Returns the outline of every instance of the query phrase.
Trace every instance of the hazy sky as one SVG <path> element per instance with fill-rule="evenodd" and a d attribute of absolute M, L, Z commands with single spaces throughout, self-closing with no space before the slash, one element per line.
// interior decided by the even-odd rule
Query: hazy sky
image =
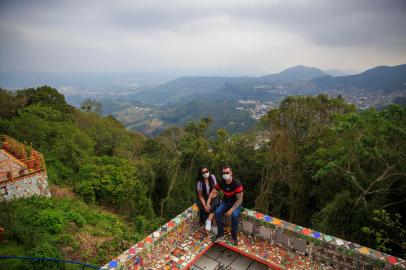
<path fill-rule="evenodd" d="M 361 70 L 378 65 L 406 64 L 406 0 L 333 0 L 290 1 L 286 0 L 165 0 L 161 1 L 149 0 L 94 0 L 38 1 L 0 0 L 0 70 L 73 71 L 119 71 L 176 72 L 180 74 L 198 74 L 253 75 L 272 73 L 294 65 L 301 64 L 327 69 L 332 68 Z"/>

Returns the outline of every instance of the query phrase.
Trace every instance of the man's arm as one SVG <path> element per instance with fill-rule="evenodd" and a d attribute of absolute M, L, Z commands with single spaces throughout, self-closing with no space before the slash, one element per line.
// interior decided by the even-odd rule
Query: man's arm
<path fill-rule="evenodd" d="M 236 196 L 237 200 L 236 201 L 233 205 L 226 213 L 226 215 L 230 216 L 242 203 L 243 201 L 243 192 L 239 192 L 241 193 L 237 193 Z"/>

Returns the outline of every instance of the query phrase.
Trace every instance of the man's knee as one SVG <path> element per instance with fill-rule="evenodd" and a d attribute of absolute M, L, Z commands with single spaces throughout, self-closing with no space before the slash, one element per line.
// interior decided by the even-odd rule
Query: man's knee
<path fill-rule="evenodd" d="M 231 214 L 232 219 L 239 219 L 240 215 L 240 211 L 236 210 L 232 213 L 232 216 Z"/>
<path fill-rule="evenodd" d="M 224 214 L 223 213 L 222 207 L 218 207 L 217 210 L 216 208 L 214 212 L 216 216 Z"/>

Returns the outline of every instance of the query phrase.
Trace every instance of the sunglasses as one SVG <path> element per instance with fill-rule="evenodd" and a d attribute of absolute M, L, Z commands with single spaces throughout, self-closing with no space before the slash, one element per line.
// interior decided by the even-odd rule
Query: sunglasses
<path fill-rule="evenodd" d="M 206 171 L 202 171 L 202 174 L 208 173 L 209 171 L 207 169 Z"/>
<path fill-rule="evenodd" d="M 230 174 L 230 172 L 223 172 L 223 174 L 227 174 L 226 175 Z"/>

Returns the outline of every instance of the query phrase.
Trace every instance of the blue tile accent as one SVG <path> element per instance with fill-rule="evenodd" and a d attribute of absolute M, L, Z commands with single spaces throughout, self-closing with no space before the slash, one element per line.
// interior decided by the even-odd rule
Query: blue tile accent
<path fill-rule="evenodd" d="M 320 232 L 315 231 L 312 233 L 314 238 L 320 238 L 321 236 Z"/>
<path fill-rule="evenodd" d="M 109 262 L 109 266 L 110 268 L 114 267 L 118 267 L 118 261 L 113 261 L 115 260 Z"/>

